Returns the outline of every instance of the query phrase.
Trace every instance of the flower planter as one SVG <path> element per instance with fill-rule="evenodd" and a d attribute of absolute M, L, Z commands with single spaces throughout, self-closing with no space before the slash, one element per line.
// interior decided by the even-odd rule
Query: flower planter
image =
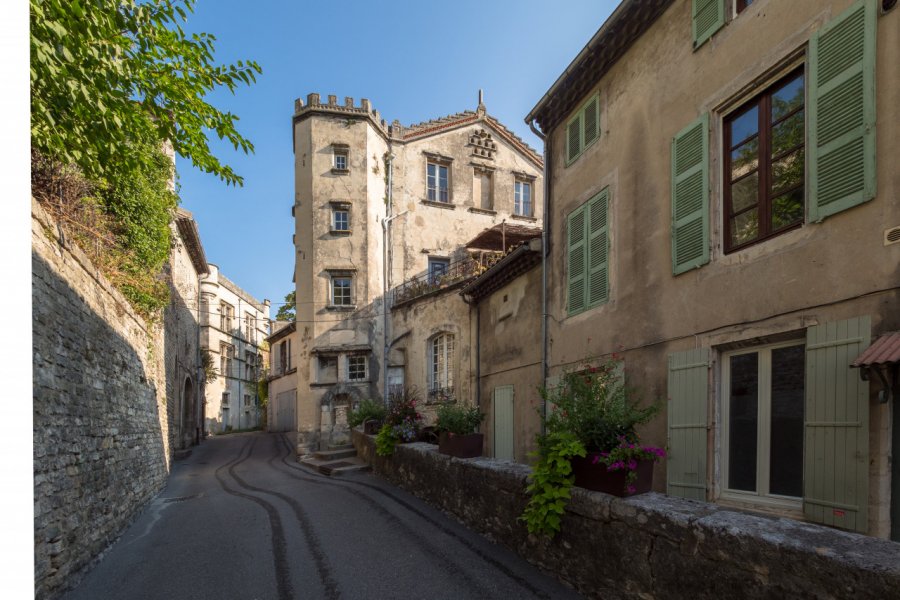
<path fill-rule="evenodd" d="M 605 463 L 598 461 L 594 465 L 594 459 L 600 457 L 599 453 L 589 452 L 586 457 L 572 457 L 571 462 L 576 486 L 621 497 L 650 492 L 652 487 L 653 461 L 645 460 L 639 461 L 636 471 L 638 479 L 633 483 L 634 491 L 629 493 L 626 487 L 627 469 L 608 470 Z"/>
<path fill-rule="evenodd" d="M 463 435 L 459 435 L 444 431 L 440 433 L 439 440 L 438 449 L 440 453 L 461 458 L 470 458 L 482 456 L 483 442 L 484 434 L 478 433 Z"/>
<path fill-rule="evenodd" d="M 370 419 L 365 421 L 363 425 L 364 433 L 368 435 L 376 435 L 382 426 L 382 422 L 372 419 Z"/>

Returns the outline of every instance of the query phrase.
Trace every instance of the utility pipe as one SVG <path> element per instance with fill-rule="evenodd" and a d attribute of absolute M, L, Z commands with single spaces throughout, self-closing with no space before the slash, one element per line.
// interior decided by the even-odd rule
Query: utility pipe
<path fill-rule="evenodd" d="M 546 389 L 547 381 L 549 374 L 548 335 L 548 283 L 547 266 L 550 249 L 549 229 L 551 221 L 550 217 L 549 202 L 551 186 L 550 181 L 550 168 L 552 155 L 551 150 L 551 140 L 536 128 L 532 118 L 527 122 L 532 132 L 543 142 L 544 148 L 543 181 L 543 194 L 542 231 L 541 235 L 542 245 L 542 257 L 541 261 L 542 269 L 541 279 L 542 283 L 542 311 L 541 330 L 542 342 L 541 374 L 542 386 Z M 541 435 L 545 434 L 545 421 L 547 410 L 546 398 L 542 398 L 541 413 L 542 417 L 541 428 Z"/>

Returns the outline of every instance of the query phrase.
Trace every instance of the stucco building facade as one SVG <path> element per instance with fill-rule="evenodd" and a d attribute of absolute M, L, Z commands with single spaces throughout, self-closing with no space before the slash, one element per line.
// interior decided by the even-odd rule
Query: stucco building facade
<path fill-rule="evenodd" d="M 893 2 L 834 0 L 728 2 L 716 1 L 624 1 L 526 118 L 546 134 L 545 156 L 550 189 L 546 366 L 550 378 L 619 353 L 629 382 L 638 389 L 643 402 L 664 402 L 663 415 L 642 430 L 645 443 L 669 446 L 669 460 L 657 466 L 654 489 L 676 495 L 821 523 L 881 537 L 900 536 L 896 422 L 880 383 L 864 381 L 850 363 L 883 334 L 900 329 L 900 246 L 900 209 L 894 143 L 900 133 L 900 87 L 893 50 L 900 46 L 900 14 Z"/>
<path fill-rule="evenodd" d="M 475 109 L 404 128 L 396 121 L 388 126 L 365 98 L 357 106 L 351 97 L 339 105 L 334 95 L 322 102 L 318 94 L 310 94 L 305 101 L 297 99 L 293 123 L 296 198 L 294 206 L 296 255 L 298 442 L 301 452 L 320 443 L 334 443 L 346 437 L 346 411 L 363 398 L 384 398 L 388 386 L 411 386 L 410 378 L 427 377 L 423 360 L 411 366 L 425 346 L 404 353 L 394 342 L 405 333 L 403 327 L 434 330 L 425 343 L 439 342 L 443 363 L 437 380 L 424 385 L 461 393 L 447 365 L 459 360 L 456 341 L 468 337 L 468 326 L 448 325 L 448 315 L 436 315 L 425 322 L 392 323 L 392 289 L 416 278 L 426 286 L 459 269 L 471 256 L 465 244 L 481 231 L 502 223 L 540 224 L 542 158 L 488 113 L 482 103 Z"/>
<path fill-rule="evenodd" d="M 269 300 L 260 302 L 220 273 L 217 266 L 209 263 L 209 273 L 200 281 L 201 346 L 211 357 L 211 363 L 216 371 L 215 380 L 205 382 L 205 401 L 203 418 L 206 433 L 220 433 L 225 431 L 252 428 L 260 425 L 260 410 L 257 383 L 266 360 L 264 355 L 267 351 L 263 343 L 269 332 Z"/>

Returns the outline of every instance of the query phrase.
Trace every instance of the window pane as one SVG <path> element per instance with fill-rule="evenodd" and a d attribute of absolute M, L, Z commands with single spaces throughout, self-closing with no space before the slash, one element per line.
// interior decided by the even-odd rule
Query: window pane
<path fill-rule="evenodd" d="M 436 165 L 432 164 L 427 164 L 427 199 L 430 201 L 436 201 Z"/>
<path fill-rule="evenodd" d="M 736 246 L 755 239 L 758 237 L 758 209 L 754 208 L 731 219 L 731 246 Z"/>
<path fill-rule="evenodd" d="M 771 429 L 770 479 L 769 486 L 769 493 L 797 497 L 802 497 L 804 418 L 804 392 L 805 348 L 801 345 L 772 350 Z"/>
<path fill-rule="evenodd" d="M 758 133 L 758 108 L 755 104 L 742 114 L 732 120 L 730 124 L 731 130 L 731 143 L 732 147 L 742 142 L 754 134 Z"/>
<path fill-rule="evenodd" d="M 756 491 L 757 449 L 758 407 L 757 369 L 758 357 L 756 353 L 731 356 L 730 361 L 729 418 L 729 475 L 728 487 L 735 490 Z"/>
<path fill-rule="evenodd" d="M 731 158 L 731 176 L 732 180 L 736 179 L 758 168 L 758 137 L 753 138 L 732 151 Z"/>
<path fill-rule="evenodd" d="M 779 123 L 772 128 L 772 156 L 777 156 L 793 148 L 804 145 L 805 130 L 804 113 L 802 110 Z"/>
<path fill-rule="evenodd" d="M 448 174 L 447 167 L 443 166 L 439 166 L 439 200 L 442 202 L 448 202 Z"/>
<path fill-rule="evenodd" d="M 783 86 L 772 94 L 772 122 L 776 121 L 793 110 L 803 105 L 804 101 L 804 78 L 803 74 L 799 74 L 796 78 L 788 82 Z"/>
<path fill-rule="evenodd" d="M 804 176 L 804 162 L 805 154 L 803 149 L 799 150 L 784 157 L 772 164 L 772 191 L 774 192 L 795 187 L 802 184 Z"/>
<path fill-rule="evenodd" d="M 731 215 L 739 212 L 758 203 L 758 183 L 759 177 L 757 172 L 731 185 Z"/>
<path fill-rule="evenodd" d="M 772 227 L 773 231 L 792 224 L 802 221 L 804 210 L 804 191 L 802 187 L 778 197 L 773 200 L 772 209 Z"/>

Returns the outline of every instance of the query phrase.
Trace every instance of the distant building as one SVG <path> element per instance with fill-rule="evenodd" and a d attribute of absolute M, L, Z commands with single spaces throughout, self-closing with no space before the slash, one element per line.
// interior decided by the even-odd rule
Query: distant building
<path fill-rule="evenodd" d="M 270 364 L 267 376 L 268 387 L 267 430 L 273 432 L 286 432 L 292 434 L 296 431 L 297 387 L 297 365 L 295 355 L 297 344 L 295 322 L 272 321 L 272 334 L 267 338 L 269 348 Z"/>
<path fill-rule="evenodd" d="M 200 280 L 201 347 L 211 356 L 211 362 L 217 373 L 215 380 L 206 382 L 204 420 L 207 433 L 219 433 L 231 429 L 246 429 L 260 425 L 260 411 L 257 385 L 266 350 L 263 344 L 268 332 L 270 302 L 266 299 L 261 303 L 220 273 L 216 265 L 209 263 L 209 273 Z"/>
<path fill-rule="evenodd" d="M 464 245 L 482 231 L 503 223 L 539 226 L 542 216 L 542 157 L 487 112 L 480 98 L 478 108 L 404 128 L 398 121 L 388 126 L 364 98 L 357 106 L 351 97 L 339 105 L 335 95 L 322 102 L 318 94 L 310 94 L 305 101 L 296 100 L 293 127 L 295 163 L 295 219 L 297 326 L 296 345 L 299 443 L 301 450 L 346 438 L 346 412 L 364 398 L 383 399 L 387 383 L 397 390 L 416 380 L 426 387 L 420 390 L 427 400 L 473 402 L 468 357 L 458 351 L 469 338 L 468 324 L 438 317 L 421 326 L 428 329 L 427 338 L 402 352 L 395 342 L 406 333 L 391 327 L 391 297 L 408 301 L 439 283 L 475 275 L 472 253 Z M 412 323 L 417 335 L 425 330 Z M 468 309 L 457 299 L 466 316 Z"/>

